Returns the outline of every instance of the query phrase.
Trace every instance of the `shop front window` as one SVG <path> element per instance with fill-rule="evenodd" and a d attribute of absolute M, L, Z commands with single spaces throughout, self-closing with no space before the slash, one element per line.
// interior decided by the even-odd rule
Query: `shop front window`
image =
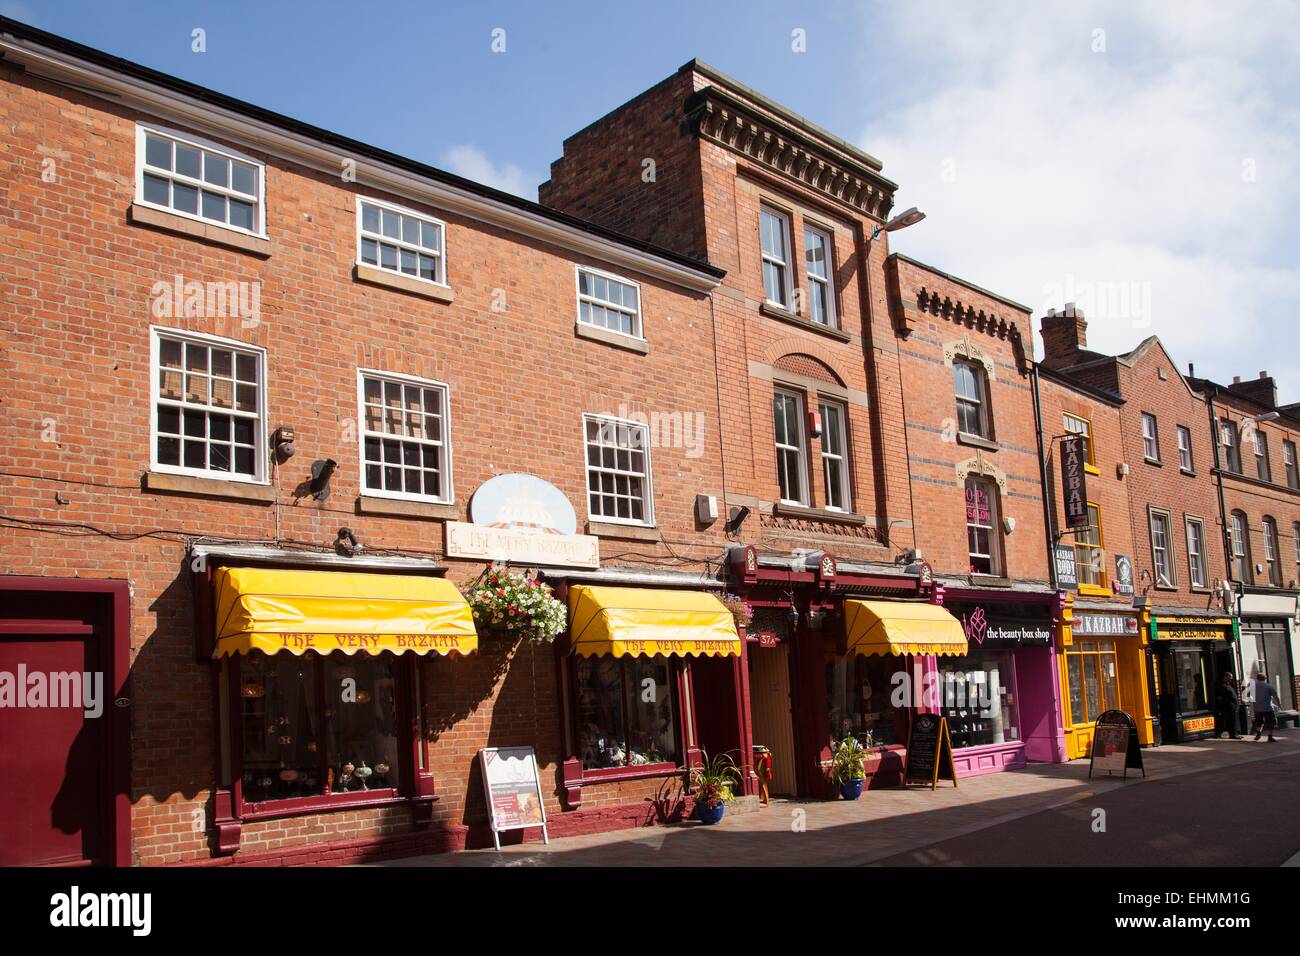
<path fill-rule="evenodd" d="M 677 762 L 678 755 L 672 682 L 673 670 L 668 659 L 661 657 L 603 657 L 577 658 L 575 680 L 580 742 L 584 769 L 591 770 Z"/>
<path fill-rule="evenodd" d="M 868 733 L 874 746 L 903 743 L 903 730 L 899 725 L 900 712 L 892 706 L 892 674 L 905 668 L 905 657 L 864 656 L 855 654 L 826 661 L 826 674 L 829 720 L 829 738 L 832 744 L 852 735 L 865 745 Z"/>
<path fill-rule="evenodd" d="M 396 789 L 398 782 L 398 725 L 393 658 L 390 654 L 317 657 L 251 653 L 240 661 L 243 797 L 251 803 L 323 796 L 328 794 Z"/>
<path fill-rule="evenodd" d="M 1019 741 L 1020 734 L 1012 652 L 986 650 L 959 657 L 939 659 L 939 683 L 941 714 L 946 718 L 954 749 Z"/>
<path fill-rule="evenodd" d="M 1208 685 L 1204 655 L 1199 648 L 1176 648 L 1172 654 L 1178 709 L 1183 712 L 1207 709 L 1207 689 Z"/>
<path fill-rule="evenodd" d="M 1092 723 L 1104 711 L 1120 708 L 1116 650 L 1114 641 L 1079 641 L 1067 649 L 1067 665 L 1071 721 L 1075 724 Z"/>

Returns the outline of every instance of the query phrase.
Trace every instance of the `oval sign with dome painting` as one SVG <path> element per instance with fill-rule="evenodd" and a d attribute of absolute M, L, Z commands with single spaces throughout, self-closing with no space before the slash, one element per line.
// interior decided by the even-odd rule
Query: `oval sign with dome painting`
<path fill-rule="evenodd" d="M 575 510 L 565 495 L 552 484 L 535 476 L 522 473 L 510 473 L 496 476 L 483 483 L 474 493 L 470 506 L 470 518 L 473 524 L 521 533 L 571 535 L 576 533 L 577 523 Z"/>

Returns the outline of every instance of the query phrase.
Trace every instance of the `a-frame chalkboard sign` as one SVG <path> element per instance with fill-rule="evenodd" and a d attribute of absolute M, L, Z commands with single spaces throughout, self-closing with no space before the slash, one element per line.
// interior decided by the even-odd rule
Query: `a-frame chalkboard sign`
<path fill-rule="evenodd" d="M 1145 776 L 1136 724 L 1133 718 L 1125 712 L 1118 710 L 1109 710 L 1101 714 L 1096 720 L 1090 754 L 1089 778 L 1096 771 L 1105 771 L 1109 774 L 1119 771 L 1126 780 L 1128 769 L 1140 769 Z"/>
<path fill-rule="evenodd" d="M 950 737 L 945 717 L 930 713 L 920 713 L 913 716 L 909 730 L 904 781 L 905 786 L 914 782 L 928 783 L 934 791 L 939 779 L 950 780 L 956 788 L 957 781 Z"/>

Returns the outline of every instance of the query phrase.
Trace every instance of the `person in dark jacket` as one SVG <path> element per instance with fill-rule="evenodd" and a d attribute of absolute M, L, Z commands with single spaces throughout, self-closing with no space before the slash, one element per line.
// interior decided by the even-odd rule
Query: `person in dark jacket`
<path fill-rule="evenodd" d="M 1218 718 L 1218 723 L 1214 737 L 1219 738 L 1226 729 L 1231 739 L 1240 739 L 1242 735 L 1238 734 L 1238 715 L 1239 699 L 1234 674 L 1225 671 L 1216 696 L 1216 710 Z"/>

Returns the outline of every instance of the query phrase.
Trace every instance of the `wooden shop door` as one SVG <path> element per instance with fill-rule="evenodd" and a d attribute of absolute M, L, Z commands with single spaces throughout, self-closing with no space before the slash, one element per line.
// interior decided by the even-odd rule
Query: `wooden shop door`
<path fill-rule="evenodd" d="M 103 757 L 107 749 L 103 729 L 105 715 L 88 719 L 83 706 L 7 708 L 0 715 L 0 866 L 107 864 L 112 862 L 105 840 Z M 0 627 L 0 670 L 14 676 L 21 673 L 63 674 L 96 670 L 93 635 L 89 626 L 81 633 L 7 633 Z"/>
<path fill-rule="evenodd" d="M 772 751 L 773 775 L 770 787 L 771 794 L 788 796 L 796 794 L 795 747 L 792 724 L 789 655 L 788 645 L 782 643 L 770 648 L 760 648 L 752 645 L 749 649 L 751 716 L 754 744 L 767 746 Z"/>

